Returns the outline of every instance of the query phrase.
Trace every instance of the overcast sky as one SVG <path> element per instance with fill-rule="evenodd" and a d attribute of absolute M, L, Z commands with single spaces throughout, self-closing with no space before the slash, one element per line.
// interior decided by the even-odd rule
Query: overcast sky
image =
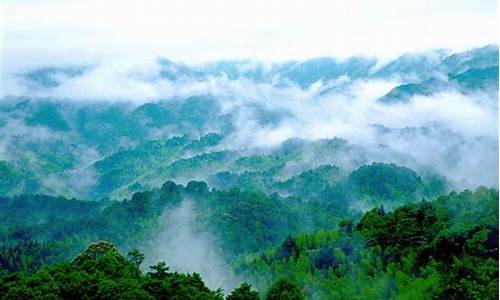
<path fill-rule="evenodd" d="M 404 52 L 444 47 L 458 50 L 497 42 L 497 0 L 344 0 L 340 1 L 324 0 L 281 1 L 263 0 L 170 0 L 166 1 L 144 0 L 139 1 L 69 0 L 2 0 L 1 46 L 3 66 L 41 62 L 55 62 L 99 59 L 105 57 L 135 57 L 140 58 L 160 56 L 191 63 L 217 59 L 240 58 L 253 58 L 267 60 L 281 60 L 322 56 L 344 57 L 359 54 L 391 57 Z"/>

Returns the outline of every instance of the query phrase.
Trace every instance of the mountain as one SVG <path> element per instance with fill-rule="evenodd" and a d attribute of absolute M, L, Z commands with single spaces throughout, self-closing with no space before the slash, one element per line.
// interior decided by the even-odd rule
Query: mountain
<path fill-rule="evenodd" d="M 288 65 L 285 67 L 281 68 L 279 73 L 280 77 L 287 79 L 297 84 L 302 88 L 306 88 L 316 82 L 321 81 L 326 82 L 331 80 L 335 80 L 343 76 L 353 79 L 361 78 L 367 76 L 369 73 L 371 68 L 376 64 L 376 60 L 372 58 L 360 57 L 355 57 L 344 60 L 339 60 L 325 57 L 323 58 L 317 58 Z"/>
<path fill-rule="evenodd" d="M 61 82 L 66 79 L 70 79 L 81 76 L 92 67 L 87 66 L 83 66 L 77 67 L 73 66 L 71 67 L 44 67 L 28 71 L 18 75 L 21 79 L 28 87 L 33 89 L 54 88 L 60 86 Z"/>
<path fill-rule="evenodd" d="M 453 54 L 445 58 L 437 68 L 443 71 L 448 73 L 455 74 L 462 73 L 472 68 L 479 69 L 484 69 L 490 67 L 498 66 L 498 58 L 499 54 L 498 45 L 487 45 L 487 46 L 476 48 L 466 51 Z"/>
<path fill-rule="evenodd" d="M 148 65 L 99 63 L 91 66 L 48 66 L 21 71 L 15 75 L 16 90 L 0 100 L 0 299 L 440 299 L 497 299 L 498 287 L 498 46 L 492 45 L 456 53 L 441 49 L 418 53 L 408 53 L 385 63 L 364 55 L 343 59 L 324 57 L 274 63 L 249 60 L 225 60 L 193 65 L 161 58 Z"/>
<path fill-rule="evenodd" d="M 47 208 L 56 210 L 62 206 L 79 208 L 80 217 L 61 220 L 45 217 L 46 211 L 24 206 L 26 202 L 33 204 L 33 197 L 19 197 L 7 200 L 9 205 L 2 207 L 2 213 L 8 215 L 21 208 L 40 222 L 36 224 L 19 224 L 16 218 L 4 219 L 0 236 L 0 267 L 7 275 L 0 275 L 1 295 L 51 295 L 64 298 L 86 295 L 105 294 L 112 298 L 139 297 L 158 299 L 169 293 L 174 296 L 206 293 L 203 299 L 223 299 L 222 291 L 204 284 L 213 280 L 213 274 L 185 274 L 171 271 L 166 265 L 176 265 L 175 256 L 166 257 L 166 262 L 149 263 L 149 272 L 139 267 L 157 258 L 156 248 L 162 251 L 179 247 L 191 259 L 198 259 L 197 250 L 211 251 L 201 258 L 209 265 L 219 246 L 225 250 L 228 270 L 223 277 L 246 278 L 263 294 L 281 293 L 280 285 L 286 284 L 285 290 L 293 289 L 302 297 L 325 299 L 340 296 L 349 298 L 355 295 L 361 299 L 379 298 L 386 293 L 386 289 L 377 289 L 376 285 L 394 282 L 386 288 L 400 298 L 409 295 L 442 297 L 447 296 L 472 298 L 475 294 L 485 298 L 496 297 L 498 268 L 498 191 L 486 188 L 443 195 L 432 200 L 406 204 L 388 212 L 383 206 L 338 221 L 338 226 L 310 228 L 306 216 L 328 223 L 332 222 L 331 215 L 340 213 L 326 203 L 324 208 L 315 202 L 301 202 L 301 207 L 311 208 L 304 211 L 296 210 L 298 199 L 286 199 L 235 190 L 226 192 L 211 190 L 202 182 L 190 182 L 186 187 L 167 182 L 159 189 L 137 193 L 127 200 L 105 203 L 101 213 L 94 211 L 98 204 L 64 199 L 39 198 Z M 398 189 L 407 190 L 407 176 L 415 178 L 411 171 L 388 165 L 372 165 L 358 170 L 350 176 L 362 193 L 383 192 L 379 187 L 391 193 Z M 189 211 L 189 223 L 214 233 L 215 237 L 209 239 L 195 229 L 179 228 L 167 235 L 162 221 L 165 210 L 182 215 Z M 398 185 L 382 187 L 374 176 L 374 172 L 394 172 L 401 180 Z M 237 287 L 242 279 L 236 279 L 227 292 Z M 176 239 L 179 234 L 186 236 L 193 235 L 193 239 Z M 215 242 L 214 248 L 200 248 Z M 155 241 L 154 236 L 163 236 L 161 241 Z M 114 245 L 99 239 L 112 240 Z M 331 280 L 340 284 L 332 286 Z M 468 283 L 462 287 L 458 282 Z M 41 236 L 45 242 L 38 242 Z"/>
<path fill-rule="evenodd" d="M 472 91 L 493 89 L 498 91 L 499 71 L 498 66 L 494 66 L 486 68 L 483 69 L 471 68 L 464 72 L 459 74 L 450 76 L 450 79 L 455 82 L 465 91 Z"/>
<path fill-rule="evenodd" d="M 411 66 L 413 62 L 420 67 L 419 71 L 420 75 L 416 76 L 420 81 L 402 84 L 394 88 L 387 94 L 377 100 L 383 103 L 390 103 L 407 102 L 414 96 L 430 96 L 437 93 L 448 91 L 458 91 L 465 94 L 472 93 L 479 91 L 498 91 L 498 46 L 488 45 L 488 46 L 446 56 L 442 56 L 439 60 L 429 64 L 427 57 L 411 58 L 400 58 L 378 71 L 375 75 L 381 76 L 380 72 L 386 75 L 392 73 L 386 70 L 395 69 L 395 74 L 405 74 L 403 70 L 407 67 L 409 70 L 415 70 Z M 398 68 L 401 64 L 405 67 Z M 421 63 L 422 59 L 425 63 Z"/>
<path fill-rule="evenodd" d="M 383 65 L 376 70 L 372 76 L 376 78 L 385 78 L 398 77 L 405 81 L 415 81 L 432 75 L 432 71 L 438 67 L 442 62 L 448 58 L 448 51 L 441 49 L 422 53 L 413 53 L 405 54 Z"/>
<path fill-rule="evenodd" d="M 378 101 L 387 104 L 402 102 L 407 102 L 415 96 L 430 96 L 436 93 L 446 91 L 449 86 L 447 82 L 435 78 L 431 78 L 419 83 L 411 83 L 400 85 L 394 88 L 388 93 L 382 97 L 378 99 Z"/>

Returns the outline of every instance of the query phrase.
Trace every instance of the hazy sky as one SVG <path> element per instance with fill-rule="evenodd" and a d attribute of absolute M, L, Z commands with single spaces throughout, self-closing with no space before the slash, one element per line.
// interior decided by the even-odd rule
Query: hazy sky
<path fill-rule="evenodd" d="M 255 58 L 267 60 L 280 60 L 318 56 L 337 56 L 342 57 L 358 54 L 365 54 L 389 57 L 405 52 L 444 47 L 456 50 L 497 42 L 497 4 L 495 0 L 344 0 L 340 1 L 324 0 L 283 1 L 261 0 L 244 1 L 240 0 L 170 0 L 166 1 L 144 0 L 139 1 L 105 0 L 74 1 L 70 0 L 2 0 L 1 47 L 3 64 L 91 59 L 106 57 L 150 57 L 159 55 L 187 62 L 195 62 L 225 58 Z"/>

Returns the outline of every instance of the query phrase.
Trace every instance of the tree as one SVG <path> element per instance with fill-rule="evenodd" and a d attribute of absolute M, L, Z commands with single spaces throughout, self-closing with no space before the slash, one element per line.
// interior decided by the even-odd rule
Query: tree
<path fill-rule="evenodd" d="M 353 221 L 351 220 L 344 219 L 340 221 L 338 225 L 341 230 L 349 235 L 352 235 L 353 229 Z"/>
<path fill-rule="evenodd" d="M 149 267 L 151 268 L 152 272 L 148 272 L 148 274 L 151 278 L 156 279 L 162 280 L 166 278 L 167 277 L 169 273 L 168 274 L 169 267 L 167 267 L 165 262 L 163 260 L 155 265 Z"/>
<path fill-rule="evenodd" d="M 146 256 L 137 249 L 132 249 L 127 255 L 130 261 L 138 268 L 140 267 Z"/>
<path fill-rule="evenodd" d="M 301 300 L 305 299 L 304 294 L 297 285 L 288 279 L 282 278 L 273 283 L 273 284 L 269 290 L 265 300 Z"/>
<path fill-rule="evenodd" d="M 287 260 L 291 257 L 296 258 L 298 257 L 300 251 L 297 246 L 296 240 L 290 235 L 288 235 L 286 239 L 283 242 L 277 254 L 279 260 L 283 258 Z"/>
<path fill-rule="evenodd" d="M 239 287 L 233 290 L 230 295 L 228 295 L 226 299 L 229 300 L 260 300 L 259 293 L 256 291 L 251 290 L 251 285 L 247 283 L 242 283 Z"/>

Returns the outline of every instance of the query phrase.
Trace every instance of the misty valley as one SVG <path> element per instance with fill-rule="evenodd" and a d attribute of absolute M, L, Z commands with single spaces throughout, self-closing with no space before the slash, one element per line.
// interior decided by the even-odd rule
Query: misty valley
<path fill-rule="evenodd" d="M 71 65 L 55 64 L 19 71 L 5 82 L 6 95 L 0 101 L 0 299 L 225 299 L 229 300 L 288 299 L 498 299 L 498 142 L 498 45 L 489 45 L 460 52 L 440 49 L 402 55 L 386 62 L 366 55 L 340 59 L 326 57 L 270 63 L 253 60 L 228 60 L 188 65 L 163 58 L 152 61 Z"/>

